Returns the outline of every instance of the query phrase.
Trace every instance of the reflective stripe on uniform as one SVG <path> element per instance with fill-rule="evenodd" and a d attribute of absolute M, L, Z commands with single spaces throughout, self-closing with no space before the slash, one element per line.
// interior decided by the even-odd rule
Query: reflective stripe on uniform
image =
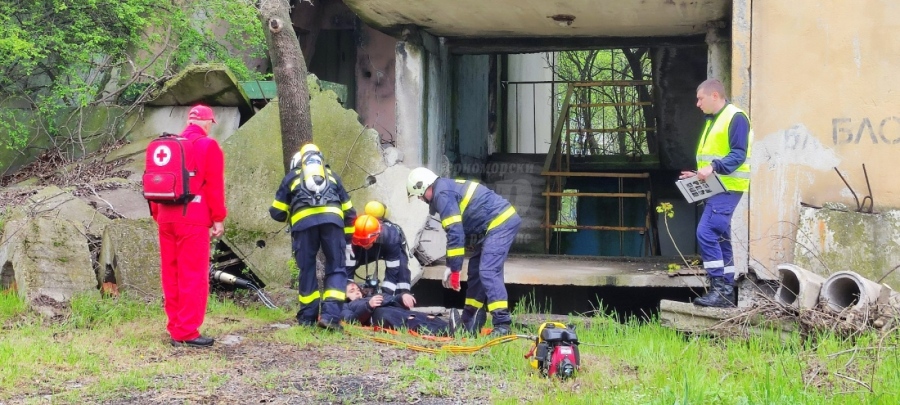
<path fill-rule="evenodd" d="M 487 229 L 489 231 L 494 228 L 500 225 L 512 216 L 517 211 L 511 206 L 505 210 L 491 221 Z"/>
<path fill-rule="evenodd" d="M 306 305 L 310 304 L 316 300 L 320 299 L 321 295 L 319 291 L 316 291 L 311 294 L 306 296 L 300 295 L 299 298 L 299 302 L 304 305 Z"/>
<path fill-rule="evenodd" d="M 341 204 L 341 209 L 344 211 L 346 211 L 352 208 L 353 208 L 352 201 L 348 200 L 347 202 Z"/>
<path fill-rule="evenodd" d="M 460 214 L 463 214 L 476 190 L 479 183 L 473 181 L 469 185 L 467 189 L 464 197 L 459 206 L 460 210 Z"/>
<path fill-rule="evenodd" d="M 390 290 L 392 290 L 392 291 L 397 289 L 397 285 L 393 283 L 388 281 L 384 281 L 383 283 L 382 281 L 382 288 Z"/>
<path fill-rule="evenodd" d="M 392 261 L 385 261 L 385 264 L 387 268 L 392 268 L 399 267 L 400 265 L 400 260 L 396 260 Z"/>
<path fill-rule="evenodd" d="M 741 110 L 732 104 L 728 104 L 711 119 L 707 119 L 697 151 L 697 169 L 712 165 L 713 160 L 722 159 L 730 152 L 730 125 L 737 113 L 747 115 Z M 730 174 L 717 174 L 727 190 L 743 192 L 749 191 L 749 187 L 751 167 L 749 161 L 753 137 L 753 129 L 749 128 L 747 139 L 746 160 Z"/>
<path fill-rule="evenodd" d="M 344 229 L 344 233 L 347 234 L 353 234 L 355 230 L 355 227 L 351 226 L 349 227 L 345 227 Z"/>
<path fill-rule="evenodd" d="M 466 306 L 470 306 L 474 307 L 478 309 L 482 308 L 484 305 L 483 303 L 473 298 L 466 298 L 465 303 Z"/>
<path fill-rule="evenodd" d="M 742 165 L 732 173 L 726 175 L 722 174 L 719 174 L 720 177 L 733 177 L 743 179 L 750 179 L 750 174 L 749 169 L 746 165 Z M 712 155 L 698 155 L 697 160 L 701 162 L 712 162 L 713 160 L 720 159 L 724 158 L 724 156 Z"/>
<path fill-rule="evenodd" d="M 408 283 L 398 283 L 397 286 L 398 289 L 405 290 L 409 290 L 411 289 L 411 285 Z"/>
<path fill-rule="evenodd" d="M 461 215 L 454 215 L 444 219 L 441 223 L 444 229 L 455 223 L 461 222 L 463 220 L 462 219 Z"/>
<path fill-rule="evenodd" d="M 736 271 L 736 267 L 734 266 L 725 266 L 724 269 L 724 273 L 727 274 L 734 274 Z"/>
<path fill-rule="evenodd" d="M 447 257 L 451 257 L 462 256 L 464 255 L 465 250 L 464 246 L 459 248 L 455 248 L 449 249 L 447 251 Z"/>
<path fill-rule="evenodd" d="M 499 309 L 507 309 L 508 307 L 508 301 L 503 300 L 505 301 L 498 301 L 488 304 L 487 308 L 488 312 L 492 312 Z"/>
<path fill-rule="evenodd" d="M 346 295 L 345 291 L 335 290 L 326 290 L 323 295 L 323 299 L 327 299 L 331 298 L 340 301 L 345 301 L 346 299 Z"/>
<path fill-rule="evenodd" d="M 288 212 L 289 208 L 290 207 L 286 204 L 277 200 L 273 200 L 272 207 L 281 211 Z"/>
<path fill-rule="evenodd" d="M 725 265 L 723 260 L 715 260 L 717 261 L 713 261 L 705 262 L 703 263 L 705 269 L 714 268 L 721 268 Z"/>
<path fill-rule="evenodd" d="M 297 211 L 291 218 L 291 223 L 292 225 L 309 216 L 312 215 L 327 213 L 331 213 L 335 214 L 339 216 L 343 219 L 343 211 L 336 207 L 330 206 L 325 206 L 323 207 L 311 207 L 303 208 Z"/>

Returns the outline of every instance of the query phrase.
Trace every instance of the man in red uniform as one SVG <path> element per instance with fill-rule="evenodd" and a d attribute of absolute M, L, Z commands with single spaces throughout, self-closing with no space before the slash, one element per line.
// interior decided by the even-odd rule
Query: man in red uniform
<path fill-rule="evenodd" d="M 164 308 L 168 318 L 167 328 L 173 345 L 180 346 L 208 347 L 213 345 L 214 339 L 200 335 L 199 329 L 204 320 L 209 290 L 210 241 L 223 235 L 224 231 L 223 222 L 227 214 L 224 192 L 224 154 L 218 143 L 207 135 L 215 120 L 212 108 L 198 104 L 190 110 L 188 124 L 180 135 L 192 142 L 195 173 L 191 180 L 191 188 L 194 198 L 185 205 L 177 205 L 150 203 L 151 216 L 158 223 L 161 261 L 161 280 L 164 299 Z"/>

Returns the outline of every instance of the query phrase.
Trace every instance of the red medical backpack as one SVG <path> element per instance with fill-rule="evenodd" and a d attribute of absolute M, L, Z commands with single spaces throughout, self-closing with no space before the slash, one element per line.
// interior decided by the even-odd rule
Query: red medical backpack
<path fill-rule="evenodd" d="M 192 179 L 197 173 L 197 165 L 194 158 L 194 149 L 191 141 L 178 135 L 169 133 L 165 133 L 150 142 L 146 151 L 145 162 L 145 170 L 143 176 L 143 196 L 149 201 L 165 204 L 187 204 L 192 200 L 198 191 L 191 187 Z"/>

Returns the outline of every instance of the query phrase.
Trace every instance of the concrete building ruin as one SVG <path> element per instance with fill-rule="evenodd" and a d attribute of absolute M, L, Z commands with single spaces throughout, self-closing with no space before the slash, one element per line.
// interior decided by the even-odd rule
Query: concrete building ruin
<path fill-rule="evenodd" d="M 846 215 L 854 216 L 869 192 L 869 212 L 886 213 L 900 206 L 893 177 L 874 174 L 888 171 L 896 124 L 891 107 L 898 96 L 881 78 L 889 77 L 897 55 L 894 44 L 877 33 L 895 24 L 898 6 L 886 1 L 868 0 L 853 5 L 811 0 L 788 3 L 716 0 L 692 1 L 572 1 L 561 3 L 527 0 L 441 2 L 437 1 L 349 0 L 342 2 L 365 23 L 357 43 L 356 106 L 363 120 L 403 151 L 406 166 L 424 165 L 448 175 L 479 178 L 504 194 L 528 217 L 517 252 L 575 255 L 641 256 L 675 255 L 653 208 L 660 202 L 673 202 L 677 216 L 669 225 L 682 252 L 695 253 L 693 231 L 699 210 L 683 202 L 673 186 L 677 171 L 692 167 L 702 115 L 694 105 L 696 84 L 708 77 L 721 78 L 731 90 L 730 100 L 750 114 L 755 133 L 752 189 L 734 220 L 740 272 L 752 269 L 761 279 L 776 279 L 776 265 L 797 259 L 818 262 L 819 254 L 853 251 L 872 242 L 884 247 L 876 263 L 857 254 L 854 260 L 838 260 L 816 267 L 823 274 L 850 267 L 897 285 L 897 274 L 885 274 L 900 260 L 893 239 L 873 236 L 891 233 L 890 221 L 878 221 L 889 230 L 865 232 L 853 241 L 834 242 L 835 236 L 850 231 L 824 219 L 799 221 L 801 210 L 818 209 L 831 201 L 851 205 Z M 561 149 L 559 115 L 564 98 L 550 86 L 561 80 L 546 69 L 561 50 L 645 49 L 651 68 L 645 80 L 651 103 L 645 134 L 651 140 L 638 159 L 623 150 L 597 158 Z M 590 226 L 562 236 L 555 228 L 560 203 L 551 198 L 574 189 L 586 194 L 644 194 L 645 198 L 609 197 L 605 203 L 578 201 L 578 225 Z M 818 238 L 812 246 L 796 247 L 795 239 L 816 229 Z M 628 177 L 615 174 L 640 174 L 638 184 L 628 186 Z M 561 159 L 570 164 L 563 170 L 548 170 Z M 546 184 L 561 181 L 567 186 L 552 190 Z M 582 173 L 611 173 L 608 179 Z M 557 159 L 547 159 L 548 152 L 559 153 Z M 382 53 L 390 45 L 393 56 Z M 394 128 L 386 117 L 396 117 Z"/>

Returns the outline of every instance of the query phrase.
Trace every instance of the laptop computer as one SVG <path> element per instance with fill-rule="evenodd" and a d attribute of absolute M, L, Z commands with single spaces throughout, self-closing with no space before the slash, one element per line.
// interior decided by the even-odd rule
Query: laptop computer
<path fill-rule="evenodd" d="M 725 187 L 716 173 L 713 173 L 704 180 L 700 180 L 696 175 L 683 179 L 677 180 L 676 185 L 687 201 L 691 203 L 703 200 L 726 191 Z"/>

